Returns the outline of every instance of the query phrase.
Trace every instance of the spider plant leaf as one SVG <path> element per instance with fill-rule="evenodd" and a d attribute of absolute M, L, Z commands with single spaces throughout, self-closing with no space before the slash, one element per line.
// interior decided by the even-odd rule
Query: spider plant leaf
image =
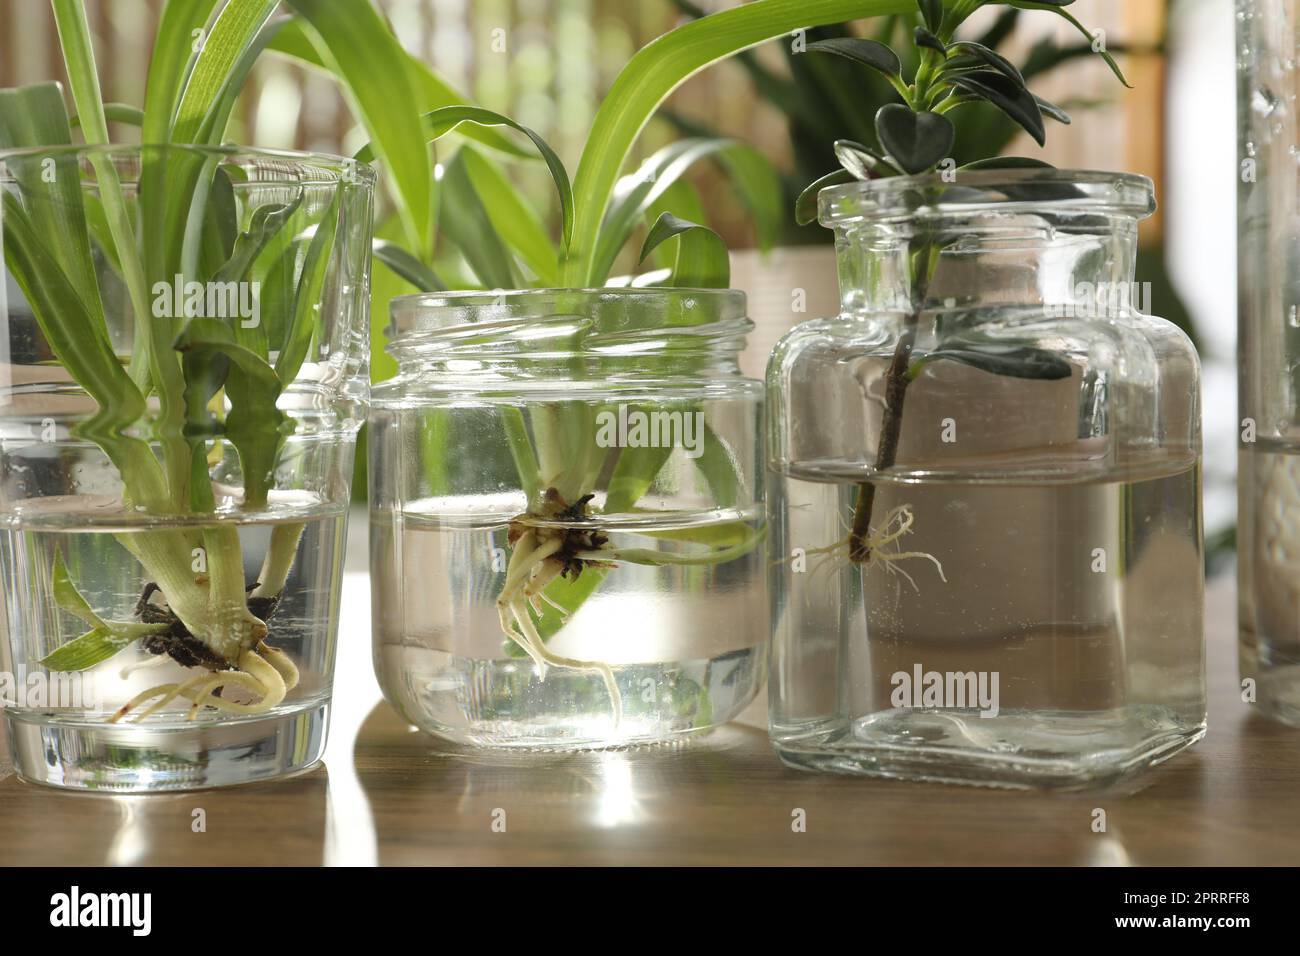
<path fill-rule="evenodd" d="M 369 0 L 287 0 L 309 25 L 309 35 L 322 61 L 338 79 L 354 113 L 367 128 L 375 155 L 384 162 L 411 249 L 424 261 L 431 259 L 433 210 L 431 192 L 433 177 L 429 154 L 421 128 L 417 98 L 410 81 L 406 53 Z"/>
<path fill-rule="evenodd" d="M 750 211 L 759 233 L 760 247 L 767 248 L 774 242 L 783 216 L 779 176 L 768 160 L 751 146 L 732 139 L 691 137 L 674 142 L 658 150 L 643 162 L 636 172 L 621 178 L 616 186 L 605 223 L 597 242 L 597 251 L 592 273 L 594 283 L 604 284 L 620 252 L 652 206 L 660 200 L 666 191 L 697 163 L 705 159 L 713 159 L 724 169 L 742 201 Z"/>
<path fill-rule="evenodd" d="M 200 143 L 206 141 L 202 133 L 206 124 L 210 126 L 210 116 L 220 103 L 229 78 L 246 50 L 253 42 L 276 8 L 279 0 L 227 0 L 203 37 L 201 48 L 193 64 L 177 106 L 168 141 L 178 143 Z"/>
<path fill-rule="evenodd" d="M 621 449 L 607 485 L 603 513 L 607 515 L 628 514 L 645 495 L 671 456 L 674 449 L 672 445 L 660 446 L 628 447 Z"/>
<path fill-rule="evenodd" d="M 575 225 L 571 254 L 564 264 L 563 285 L 579 287 L 592 283 L 598 240 L 615 186 L 638 135 L 663 101 L 683 82 L 711 64 L 743 50 L 800 29 L 861 18 L 913 11 L 911 0 L 824 0 L 812 5 L 803 0 L 766 0 L 729 8 L 682 25 L 644 46 L 625 66 L 605 96 L 593 122 L 574 180 Z"/>
<path fill-rule="evenodd" d="M 417 58 L 404 53 L 408 78 L 415 96 L 418 112 L 425 113 L 441 107 L 464 104 L 467 99 Z M 299 65 L 329 73 L 331 69 L 323 60 L 305 31 L 300 17 L 294 17 L 282 22 L 279 29 L 268 45 L 270 51 L 284 57 L 298 61 Z M 492 127 L 470 127 L 461 131 L 466 137 L 493 151 L 523 159 L 533 159 L 534 153 Z"/>
<path fill-rule="evenodd" d="M 230 256 L 216 271 L 213 276 L 214 282 L 245 281 L 250 273 L 256 260 L 272 240 L 284 230 L 302 201 L 302 194 L 298 193 L 289 203 L 268 203 L 258 206 L 251 214 L 247 228 L 238 234 L 233 242 Z"/>
<path fill-rule="evenodd" d="M 1057 380 L 1070 378 L 1074 367 L 1058 354 L 1042 349 L 1026 346 L 972 344 L 945 344 L 913 362 L 908 370 L 908 380 L 914 380 L 925 366 L 937 361 L 953 361 L 999 376 L 1036 380 Z"/>
<path fill-rule="evenodd" d="M 421 262 L 413 255 L 393 242 L 381 239 L 374 239 L 372 243 L 372 252 L 375 258 L 399 276 L 422 292 L 445 291 L 447 287 L 430 267 Z"/>
<path fill-rule="evenodd" d="M 919 48 L 927 48 L 946 56 L 948 51 L 948 46 L 933 33 L 924 27 L 918 26 L 914 29 L 913 37 L 915 45 Z"/>
<path fill-rule="evenodd" d="M 937 32 L 941 29 L 944 13 L 944 8 L 942 0 L 917 0 L 917 4 L 925 24 L 932 31 Z"/>
<path fill-rule="evenodd" d="M 930 169 L 950 154 L 955 136 L 954 126 L 945 116 L 930 112 L 916 112 L 900 104 L 887 104 L 877 112 L 875 123 L 878 139 L 890 159 L 903 171 L 910 174 L 917 174 Z"/>
<path fill-rule="evenodd" d="M 135 622 L 106 622 L 55 649 L 39 663 L 50 671 L 61 672 L 71 672 L 85 670 L 113 657 L 139 639 L 166 630 L 168 625 L 163 623 L 147 624 Z"/>
<path fill-rule="evenodd" d="M 60 548 L 56 548 L 52 568 L 52 591 L 55 601 L 62 610 L 79 618 L 93 628 L 103 626 L 105 622 L 101 619 L 71 580 Z"/>
<path fill-rule="evenodd" d="M 239 234 L 239 215 L 232 182 L 229 176 L 218 166 L 206 184 L 206 200 L 202 210 L 195 213 L 191 218 L 200 224 L 199 243 L 199 268 L 196 274 L 205 280 L 214 276 L 231 257 Z"/>
<path fill-rule="evenodd" d="M 489 161 L 467 144 L 458 154 L 465 164 L 465 170 L 494 227 L 503 241 L 533 273 L 540 285 L 554 288 L 559 280 L 559 261 L 556 248 L 536 211 L 495 163 Z"/>
<path fill-rule="evenodd" d="M 983 44 L 975 41 L 958 40 L 951 44 L 952 48 L 966 52 L 997 72 L 1002 74 L 1020 86 L 1025 86 L 1025 79 L 1021 72 L 1010 60 Z"/>
<path fill-rule="evenodd" d="M 952 85 L 992 103 L 1029 133 L 1040 146 L 1045 144 L 1046 135 L 1041 112 L 1033 96 L 1024 86 L 998 72 L 988 70 L 955 75 L 950 78 Z"/>
<path fill-rule="evenodd" d="M 254 352 L 238 344 L 228 324 L 219 319 L 192 319 L 178 336 L 174 348 L 183 355 L 197 357 L 204 374 L 198 381 L 186 383 L 187 402 L 192 408 L 201 403 L 205 405 L 215 393 L 220 367 L 228 362 L 228 377 L 225 386 L 230 409 L 224 422 L 214 426 L 215 432 L 229 440 L 239 453 L 244 479 L 244 508 L 251 509 L 264 507 L 273 478 L 272 473 L 285 435 L 292 430 L 292 422 L 276 405 L 282 390 L 282 380 L 271 366 Z M 191 437 L 203 438 L 208 436 L 198 434 Z"/>
<path fill-rule="evenodd" d="M 849 171 L 841 168 L 824 175 L 805 188 L 798 198 L 795 210 L 796 223 L 802 227 L 818 221 L 818 197 L 821 191 L 826 188 L 858 181 L 858 177 Z"/>
<path fill-rule="evenodd" d="M 734 507 L 740 502 L 744 486 L 741 466 L 733 450 L 712 428 L 705 425 L 702 452 L 694 461 L 697 468 L 707 484 L 714 507 L 721 508 Z"/>
<path fill-rule="evenodd" d="M 729 259 L 725 243 L 717 233 L 707 227 L 685 220 L 665 212 L 657 220 L 645 239 L 639 258 L 643 262 L 655 248 L 670 239 L 676 238 L 678 245 L 676 261 L 672 271 L 671 285 L 683 288 L 728 288 L 730 277 Z"/>
<path fill-rule="evenodd" d="M 84 3 L 80 0 L 52 0 L 52 7 L 67 72 L 86 142 L 92 144 L 107 143 L 109 139 L 103 102 Z"/>
<path fill-rule="evenodd" d="M 142 109 L 128 104 L 112 102 L 103 104 L 103 110 L 104 118 L 109 122 L 115 122 L 138 127 L 142 127 L 144 120 L 144 113 Z M 78 128 L 81 124 L 80 116 L 78 115 L 70 118 L 70 124 L 72 128 Z"/>
<path fill-rule="evenodd" d="M 807 52 L 822 52 L 837 55 L 865 65 L 889 76 L 897 77 L 901 75 L 902 65 L 897 55 L 889 46 L 876 40 L 852 37 L 843 37 L 813 42 L 807 46 Z"/>
<path fill-rule="evenodd" d="M 75 153 L 55 151 L 46 156 L 10 157 L 4 162 L 17 184 L 16 196 L 20 198 L 37 237 L 46 237 L 46 252 L 55 260 L 92 315 L 102 315 L 97 280 L 94 272 L 80 186 L 81 174 Z M 61 89 L 57 83 L 40 83 L 13 89 L 0 89 L 0 149 L 17 149 L 46 146 L 56 147 L 71 144 L 71 134 Z"/>
<path fill-rule="evenodd" d="M 186 87 L 186 79 L 198 55 L 194 49 L 196 38 L 202 35 L 219 0 L 166 0 L 155 36 L 145 89 L 145 104 L 141 138 L 143 143 L 169 143 L 178 101 Z"/>
<path fill-rule="evenodd" d="M 294 382 L 305 360 L 312 341 L 320 326 L 320 312 L 323 307 L 322 298 L 339 220 L 341 191 L 337 191 L 317 226 L 307 249 L 295 291 L 291 324 L 284 337 L 273 369 L 286 388 Z"/>
<path fill-rule="evenodd" d="M 439 223 L 440 231 L 462 254 L 481 283 L 488 288 L 505 289 L 517 288 L 520 284 L 513 257 L 496 229 L 468 174 L 462 157 L 459 153 L 447 166 L 440 184 L 441 204 Z"/>
<path fill-rule="evenodd" d="M 439 108 L 423 115 L 421 119 L 426 140 L 433 142 L 464 124 L 486 127 L 508 127 L 527 136 L 545 161 L 559 196 L 563 221 L 563 242 L 566 249 L 571 239 L 573 227 L 573 197 L 571 184 L 563 163 L 545 140 L 532 130 L 497 112 L 474 106 L 457 105 Z M 368 163 L 372 157 L 371 144 L 367 144 L 353 158 Z"/>
<path fill-rule="evenodd" d="M 693 222 L 703 222 L 709 217 L 698 190 L 688 181 L 680 179 L 670 185 L 656 201 L 647 209 L 646 218 L 647 227 L 651 225 L 664 213 L 670 213 Z M 662 244 L 651 253 L 650 259 L 655 270 L 661 270 L 670 277 L 676 251 Z M 631 276 L 626 284 L 635 285 L 639 277 Z M 612 279 L 608 284 L 615 284 Z"/>
<path fill-rule="evenodd" d="M 1063 7 L 1067 4 L 1047 2 L 1033 2 L 1033 0 L 1007 0 L 1011 6 L 1024 10 L 1052 12 L 1066 20 L 1088 40 L 1090 47 L 1103 58 L 1113 73 L 1124 86 L 1131 88 L 1131 84 L 1127 80 L 1111 52 L 1104 49 L 1094 49 L 1095 37 L 1081 22 Z"/>

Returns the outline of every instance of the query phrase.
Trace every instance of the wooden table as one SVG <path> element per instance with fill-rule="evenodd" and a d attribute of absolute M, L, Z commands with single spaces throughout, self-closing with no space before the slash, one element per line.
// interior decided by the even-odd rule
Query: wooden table
<path fill-rule="evenodd" d="M 358 570 L 347 577 L 334 726 L 323 767 L 282 783 L 176 795 L 110 796 L 68 793 L 25 785 L 0 768 L 0 864 L 799 864 L 1298 864 L 1300 855 L 1300 733 L 1256 717 L 1237 695 L 1232 582 L 1215 581 L 1209 595 L 1210 733 L 1204 741 L 1144 778 L 1140 792 L 1063 796 L 993 791 L 812 775 L 784 768 L 770 751 L 758 711 L 694 744 L 637 751 L 533 756 L 457 751 L 409 728 L 380 699 L 369 666 L 367 584 Z M 1093 832 L 1094 808 L 1107 811 L 1107 832 Z M 206 810 L 206 832 L 192 832 L 193 810 Z M 792 832 L 794 810 L 806 811 L 807 832 Z"/>

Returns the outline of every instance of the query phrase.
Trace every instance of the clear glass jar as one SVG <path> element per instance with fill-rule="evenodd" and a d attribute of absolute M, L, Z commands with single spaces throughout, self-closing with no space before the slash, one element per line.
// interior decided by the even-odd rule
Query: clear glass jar
<path fill-rule="evenodd" d="M 1300 195 L 1296 175 L 1296 157 L 1300 144 L 1297 59 L 1300 54 L 1300 14 L 1295 4 L 1276 0 L 1237 0 L 1240 175 L 1238 188 L 1239 384 L 1238 532 L 1239 658 L 1244 697 L 1275 718 L 1300 727 L 1300 524 Z"/>
<path fill-rule="evenodd" d="M 121 791 L 207 787 L 276 777 L 311 766 L 323 752 L 330 704 L 339 597 L 354 448 L 368 390 L 369 275 L 373 172 L 347 159 L 317 155 L 184 147 L 64 148 L 0 152 L 0 220 L 5 248 L 0 371 L 0 555 L 4 592 L 0 631 L 0 696 L 18 773 L 27 780 L 67 787 Z"/>
<path fill-rule="evenodd" d="M 761 458 L 761 384 L 741 377 L 736 363 L 748 329 L 743 293 L 711 290 L 605 289 L 410 296 L 394 300 L 389 350 L 399 363 L 398 376 L 375 387 L 370 422 L 371 565 L 374 654 L 379 681 L 389 701 L 412 723 L 439 736 L 471 744 L 532 748 L 602 747 L 676 739 L 727 722 L 751 699 L 766 673 L 767 612 Z"/>
<path fill-rule="evenodd" d="M 1199 374 L 1195 349 L 1177 327 L 1131 308 L 1138 219 L 1153 210 L 1151 183 L 1142 177 L 1045 169 L 962 172 L 953 184 L 936 177 L 894 178 L 824 190 L 820 220 L 837 233 L 842 313 L 799 326 L 778 344 L 768 369 L 773 638 L 770 690 L 771 737 L 782 759 L 795 767 L 984 785 L 1074 787 L 1105 782 L 1173 755 L 1204 734 Z"/>

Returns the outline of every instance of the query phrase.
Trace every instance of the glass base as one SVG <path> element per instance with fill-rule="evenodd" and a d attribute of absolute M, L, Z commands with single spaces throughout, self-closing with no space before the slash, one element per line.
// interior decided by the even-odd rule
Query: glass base
<path fill-rule="evenodd" d="M 329 716 L 328 702 L 308 708 L 243 719 L 228 719 L 192 724 L 141 725 L 52 720 L 48 714 L 3 711 L 17 775 L 25 781 L 68 789 L 107 791 L 122 793 L 191 790 L 267 781 L 306 771 L 320 760 L 324 750 Z"/>
<path fill-rule="evenodd" d="M 995 718 L 981 718 L 978 713 L 962 714 L 904 710 L 872 714 L 847 725 L 842 722 L 825 723 L 818 729 L 803 728 L 798 735 L 773 731 L 773 745 L 784 764 L 800 769 L 916 781 L 1016 789 L 1082 790 L 1109 786 L 1172 757 L 1205 736 L 1205 724 L 1181 721 L 1168 712 L 1133 716 L 1121 723 L 1081 714 L 1005 713 Z"/>

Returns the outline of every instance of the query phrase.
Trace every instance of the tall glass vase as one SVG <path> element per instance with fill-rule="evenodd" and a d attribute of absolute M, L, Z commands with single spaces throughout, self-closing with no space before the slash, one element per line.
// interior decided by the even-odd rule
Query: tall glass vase
<path fill-rule="evenodd" d="M 1257 703 L 1265 714 L 1300 726 L 1300 177 L 1296 176 L 1300 131 L 1297 60 L 1300 51 L 1300 7 L 1287 0 L 1237 0 L 1240 180 L 1239 185 L 1239 498 L 1238 541 L 1240 674 L 1245 700 Z"/>

